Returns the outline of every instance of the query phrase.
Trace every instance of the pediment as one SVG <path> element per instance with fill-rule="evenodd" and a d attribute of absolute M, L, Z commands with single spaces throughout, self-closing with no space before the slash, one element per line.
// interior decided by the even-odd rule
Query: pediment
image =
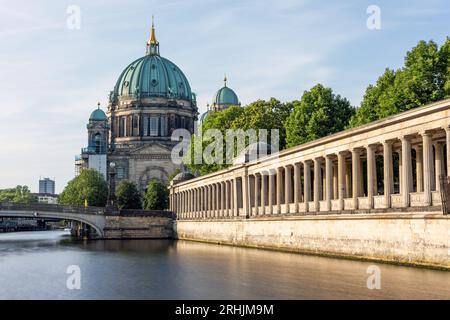
<path fill-rule="evenodd" d="M 169 153 L 171 152 L 171 148 L 159 143 L 153 143 L 139 147 L 129 153 L 132 154 L 137 155 L 140 154 L 162 154 Z"/>

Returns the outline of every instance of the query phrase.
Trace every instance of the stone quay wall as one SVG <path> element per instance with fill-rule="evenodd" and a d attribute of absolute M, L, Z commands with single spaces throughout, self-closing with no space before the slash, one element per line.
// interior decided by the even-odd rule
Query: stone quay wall
<path fill-rule="evenodd" d="M 261 217 L 242 219 L 176 220 L 176 238 L 183 240 L 190 240 L 221 244 L 270 249 L 293 252 L 360 259 L 419 266 L 433 267 L 450 270 L 450 216 L 445 216 L 440 212 L 423 212 L 418 211 L 404 212 L 387 211 L 383 213 L 340 214 L 297 216 Z"/>
<path fill-rule="evenodd" d="M 104 239 L 174 239 L 174 214 L 170 212 L 158 211 L 151 212 L 147 211 L 131 210 L 122 210 L 120 215 L 112 215 L 106 216 L 106 224 L 104 229 Z"/>

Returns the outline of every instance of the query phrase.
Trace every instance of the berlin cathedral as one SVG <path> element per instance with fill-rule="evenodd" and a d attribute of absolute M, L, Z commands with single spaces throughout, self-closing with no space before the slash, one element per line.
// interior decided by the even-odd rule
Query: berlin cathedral
<path fill-rule="evenodd" d="M 130 63 L 120 75 L 113 90 L 110 94 L 106 113 L 100 109 L 100 104 L 91 114 L 87 125 L 88 137 L 88 146 L 81 149 L 81 154 L 75 157 L 75 172 L 77 176 L 84 168 L 93 168 L 100 172 L 107 180 L 110 163 L 115 163 L 116 181 L 126 180 L 134 182 L 140 191 L 144 192 L 149 182 L 154 179 L 164 183 L 168 183 L 168 177 L 175 171 L 182 168 L 171 161 L 171 151 L 178 141 L 171 141 L 171 135 L 174 130 L 184 128 L 193 133 L 199 115 L 196 100 L 196 95 L 192 92 L 188 80 L 180 68 L 169 60 L 161 56 L 159 50 L 159 43 L 156 38 L 154 24 L 152 23 L 151 34 L 146 46 L 146 55 Z M 225 76 L 223 87 L 215 94 L 211 105 L 207 105 L 207 110 L 200 118 L 201 122 L 212 112 L 225 109 L 231 106 L 240 106 L 239 100 L 235 92 L 227 86 L 227 80 Z"/>

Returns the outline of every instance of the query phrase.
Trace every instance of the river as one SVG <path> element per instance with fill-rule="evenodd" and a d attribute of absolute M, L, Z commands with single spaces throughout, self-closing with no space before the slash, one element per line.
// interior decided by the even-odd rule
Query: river
<path fill-rule="evenodd" d="M 417 299 L 450 299 L 450 273 L 441 271 L 296 254 L 182 241 L 148 240 L 104 241 L 75 241 L 64 231 L 0 233 L 0 299 Z M 380 289 L 367 289 L 368 267 L 376 264 L 380 271 Z M 71 275 L 67 271 L 69 266 L 78 266 L 80 273 L 80 289 L 68 289 L 66 282 Z"/>

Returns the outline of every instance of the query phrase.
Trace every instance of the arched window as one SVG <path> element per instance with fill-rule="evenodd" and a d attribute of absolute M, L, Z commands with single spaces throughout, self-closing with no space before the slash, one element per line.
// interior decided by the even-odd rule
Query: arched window
<path fill-rule="evenodd" d="M 150 119 L 150 136 L 158 136 L 158 132 L 159 128 L 158 124 L 159 120 L 158 117 L 154 116 L 151 116 Z"/>
<path fill-rule="evenodd" d="M 94 137 L 94 141 L 95 153 L 98 154 L 102 152 L 102 138 L 100 133 L 96 133 Z"/>

